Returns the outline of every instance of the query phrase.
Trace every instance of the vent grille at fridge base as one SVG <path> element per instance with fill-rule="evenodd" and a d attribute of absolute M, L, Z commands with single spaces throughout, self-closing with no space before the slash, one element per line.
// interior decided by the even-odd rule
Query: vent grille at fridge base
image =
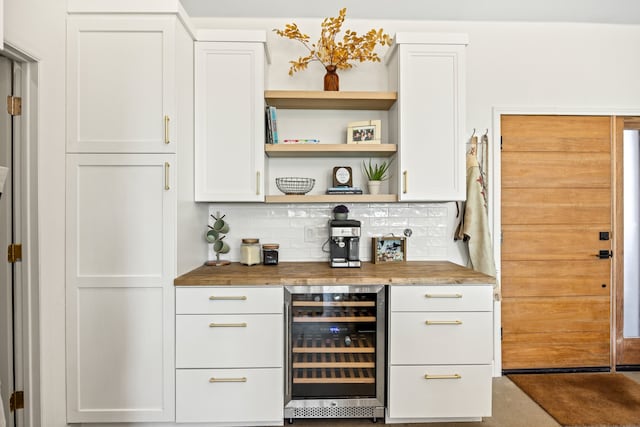
<path fill-rule="evenodd" d="M 377 412 L 375 407 L 302 407 L 300 408 L 294 408 L 294 418 L 372 418 L 380 416 Z"/>

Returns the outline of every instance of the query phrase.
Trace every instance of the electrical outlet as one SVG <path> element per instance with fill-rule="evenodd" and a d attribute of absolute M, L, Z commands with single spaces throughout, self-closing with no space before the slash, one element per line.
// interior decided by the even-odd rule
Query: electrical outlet
<path fill-rule="evenodd" d="M 314 226 L 305 226 L 304 229 L 305 234 L 304 241 L 307 242 L 315 242 L 317 239 L 317 234 L 316 227 Z"/>

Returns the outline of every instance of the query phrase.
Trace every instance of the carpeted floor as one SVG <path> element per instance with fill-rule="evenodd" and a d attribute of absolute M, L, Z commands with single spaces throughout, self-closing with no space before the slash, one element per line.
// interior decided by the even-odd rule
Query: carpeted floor
<path fill-rule="evenodd" d="M 574 374 L 533 374 L 509 375 L 508 378 L 512 381 L 556 420 L 561 426 L 640 426 L 640 384 L 621 374 L 603 373 L 576 373 Z"/>

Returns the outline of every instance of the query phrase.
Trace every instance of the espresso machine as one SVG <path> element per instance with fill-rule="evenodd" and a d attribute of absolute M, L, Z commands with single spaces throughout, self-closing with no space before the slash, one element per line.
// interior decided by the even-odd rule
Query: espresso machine
<path fill-rule="evenodd" d="M 361 263 L 359 256 L 359 251 L 361 228 L 361 222 L 357 220 L 348 220 L 350 219 L 338 220 L 334 219 L 329 221 L 329 235 L 330 263 L 331 267 L 360 267 Z"/>

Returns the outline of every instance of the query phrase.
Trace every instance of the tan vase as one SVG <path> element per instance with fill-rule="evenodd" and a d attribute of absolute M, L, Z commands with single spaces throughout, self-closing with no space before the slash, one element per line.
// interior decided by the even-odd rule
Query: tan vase
<path fill-rule="evenodd" d="M 339 91 L 339 77 L 336 71 L 338 69 L 333 65 L 329 65 L 325 67 L 327 72 L 324 77 L 324 91 Z"/>
<path fill-rule="evenodd" d="M 380 193 L 380 187 L 382 183 L 382 181 L 368 181 L 368 186 L 369 194 L 375 195 Z"/>

